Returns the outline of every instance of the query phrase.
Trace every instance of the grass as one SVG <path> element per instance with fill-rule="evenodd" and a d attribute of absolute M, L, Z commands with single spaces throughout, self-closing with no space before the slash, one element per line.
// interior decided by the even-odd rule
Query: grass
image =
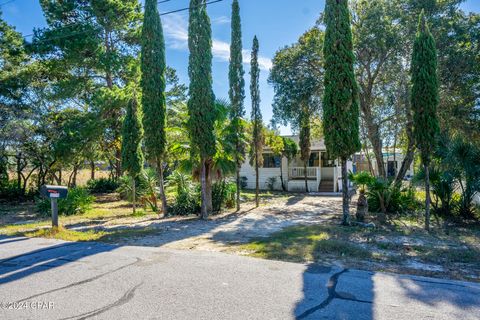
<path fill-rule="evenodd" d="M 339 261 L 347 267 L 352 267 L 436 276 L 436 271 L 413 269 L 408 269 L 408 262 L 416 261 L 426 265 L 441 266 L 444 271 L 439 273 L 453 278 L 480 281 L 480 233 L 477 226 L 466 228 L 460 228 L 449 234 L 443 234 L 439 231 L 428 233 L 415 225 L 411 219 L 407 219 L 408 225 L 404 222 L 389 228 L 366 229 L 359 227 L 345 227 L 333 224 L 328 224 L 304 226 L 293 226 L 272 234 L 268 237 L 255 239 L 246 244 L 240 245 L 236 249 L 251 256 L 268 259 L 296 262 L 326 262 Z M 402 226 L 410 231 L 400 230 Z"/>
<path fill-rule="evenodd" d="M 58 239 L 68 241 L 82 242 L 89 241 L 96 241 L 101 239 L 106 236 L 107 233 L 100 231 L 90 231 L 82 232 L 65 229 L 64 227 L 59 227 L 57 228 L 46 228 L 31 232 L 27 232 L 23 233 L 19 232 L 18 235 L 29 237 L 39 237 L 53 239 Z"/>
<path fill-rule="evenodd" d="M 357 228 L 330 227 L 321 225 L 313 226 L 297 226 L 286 228 L 281 231 L 274 233 L 270 237 L 262 239 L 257 239 L 248 244 L 241 246 L 241 249 L 251 253 L 252 256 L 260 257 L 270 259 L 299 262 L 314 261 L 327 257 L 331 257 L 335 256 L 361 258 L 359 257 L 374 258 L 371 253 L 367 250 L 350 242 L 350 240 L 361 235 L 365 235 L 368 231 Z"/>
<path fill-rule="evenodd" d="M 109 243 L 118 242 L 125 238 L 142 237 L 160 232 L 152 228 L 138 229 L 117 229 L 110 231 L 95 231 L 97 230 L 79 231 L 69 230 L 62 226 L 55 228 L 44 228 L 34 231 L 18 232 L 11 235 L 29 237 L 37 237 L 76 242 L 81 242 L 96 241 Z"/>

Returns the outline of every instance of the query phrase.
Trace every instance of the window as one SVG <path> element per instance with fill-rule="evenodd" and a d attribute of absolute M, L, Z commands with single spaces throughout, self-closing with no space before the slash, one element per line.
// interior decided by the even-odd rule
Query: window
<path fill-rule="evenodd" d="M 335 160 L 330 158 L 329 154 L 326 152 L 322 152 L 321 155 L 322 167 L 335 167 Z"/>
<path fill-rule="evenodd" d="M 263 168 L 280 168 L 281 164 L 281 157 L 279 156 L 274 156 L 273 154 L 269 153 L 264 153 L 263 156 L 264 161 L 263 166 Z"/>

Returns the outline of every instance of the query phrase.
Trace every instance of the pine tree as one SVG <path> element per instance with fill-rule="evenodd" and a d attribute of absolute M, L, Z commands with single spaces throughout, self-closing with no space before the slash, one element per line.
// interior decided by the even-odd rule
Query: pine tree
<path fill-rule="evenodd" d="M 251 69 L 250 73 L 251 77 L 251 82 L 250 86 L 252 106 L 251 119 L 253 127 L 252 134 L 252 145 L 250 153 L 250 160 L 255 169 L 256 183 L 256 193 L 255 198 L 257 208 L 259 205 L 259 167 L 263 165 L 263 148 L 264 140 L 262 116 L 260 106 L 260 96 L 259 81 L 260 71 L 258 61 L 259 43 L 257 38 L 255 35 L 253 43 L 251 58 Z"/>
<path fill-rule="evenodd" d="M 166 82 L 165 74 L 166 70 L 165 45 L 162 26 L 159 14 L 157 8 L 157 0 L 146 0 L 141 42 L 142 46 L 141 57 L 141 63 L 142 77 L 141 81 L 142 91 L 143 121 L 145 132 L 145 146 L 147 159 L 156 166 L 159 179 L 159 185 L 162 202 L 162 211 L 165 217 L 167 214 L 167 204 L 164 190 L 163 175 L 163 161 L 165 153 L 166 141 L 166 135 L 165 131 L 166 121 L 166 100 L 165 96 Z"/>
<path fill-rule="evenodd" d="M 238 0 L 234 0 L 232 4 L 231 39 L 229 74 L 229 85 L 230 83 L 229 95 L 231 106 L 230 118 L 233 134 L 233 139 L 232 143 L 235 147 L 234 154 L 236 166 L 236 172 L 237 194 L 236 198 L 237 210 L 240 210 L 240 192 L 241 188 L 240 173 L 241 164 L 245 161 L 245 142 L 243 120 L 245 113 L 244 105 L 245 91 L 244 87 L 245 85 L 243 63 L 242 50 L 240 10 Z"/>
<path fill-rule="evenodd" d="M 189 113 L 188 128 L 193 151 L 198 154 L 200 161 L 201 197 L 202 198 L 201 213 L 203 219 L 206 219 L 212 207 L 211 200 L 211 167 L 212 159 L 216 151 L 216 141 L 214 133 L 215 111 L 215 99 L 212 87 L 212 51 L 211 28 L 210 20 L 207 14 L 205 0 L 190 0 L 190 7 L 189 30 L 189 41 L 188 39 L 190 53 L 189 60 L 189 75 L 190 79 L 188 109 Z"/>
<path fill-rule="evenodd" d="M 123 125 L 121 157 L 122 157 L 122 169 L 131 177 L 132 181 L 133 207 L 134 214 L 136 210 L 136 180 L 143 170 L 144 158 L 141 145 L 143 134 L 143 130 L 140 113 L 138 109 L 135 95 L 130 101 L 127 108 L 127 111 Z"/>
<path fill-rule="evenodd" d="M 349 224 L 349 200 L 348 191 L 347 160 L 351 155 L 360 150 L 361 146 L 359 139 L 359 121 L 358 90 L 353 67 L 354 60 L 352 34 L 350 24 L 350 16 L 347 0 L 326 0 L 325 21 L 326 26 L 324 47 L 325 67 L 325 90 L 323 102 L 323 119 L 325 142 L 327 149 L 332 156 L 340 158 L 342 166 L 343 219 L 343 224 Z"/>
<path fill-rule="evenodd" d="M 429 167 L 431 160 L 431 155 L 435 149 L 439 127 L 437 115 L 437 107 L 439 103 L 439 86 L 437 74 L 437 54 L 435 41 L 427 25 L 423 10 L 420 16 L 418 30 L 414 44 L 411 67 L 412 85 L 411 104 L 413 112 L 414 130 L 414 135 L 416 144 L 420 151 L 422 163 L 425 171 L 425 188 L 426 192 L 425 209 L 425 228 L 429 231 L 430 223 L 430 194 Z"/>

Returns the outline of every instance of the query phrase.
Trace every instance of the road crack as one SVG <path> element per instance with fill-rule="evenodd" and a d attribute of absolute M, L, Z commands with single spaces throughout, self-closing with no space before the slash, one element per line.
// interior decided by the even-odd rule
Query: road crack
<path fill-rule="evenodd" d="M 336 288 L 338 284 L 338 281 L 341 275 L 349 271 L 348 269 L 343 269 L 343 270 L 334 274 L 330 277 L 327 285 L 327 289 L 328 295 L 326 299 L 322 301 L 319 305 L 313 307 L 303 312 L 303 313 L 295 318 L 299 320 L 306 318 L 317 311 L 325 308 L 335 299 L 350 301 L 362 303 L 367 303 L 371 304 L 373 302 L 371 301 L 357 299 L 353 296 L 346 296 L 344 293 L 340 294 L 336 292 Z"/>

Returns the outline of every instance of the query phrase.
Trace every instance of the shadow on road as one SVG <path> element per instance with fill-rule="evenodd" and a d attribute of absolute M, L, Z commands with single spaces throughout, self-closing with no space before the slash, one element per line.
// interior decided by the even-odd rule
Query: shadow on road
<path fill-rule="evenodd" d="M 303 290 L 304 298 L 297 303 L 294 312 L 295 319 L 346 319 L 365 320 L 374 319 L 373 314 L 373 281 L 367 276 L 362 282 L 360 287 L 356 288 L 351 288 L 352 282 L 346 287 L 344 279 L 350 271 L 347 269 L 341 269 L 322 266 L 315 264 L 310 264 L 307 268 L 303 275 Z M 325 274 L 326 272 L 331 274 L 327 282 L 318 282 L 319 274 Z"/>
<path fill-rule="evenodd" d="M 422 277 L 397 275 L 374 272 L 326 267 L 312 264 L 307 267 L 303 275 L 303 299 L 296 304 L 293 316 L 297 319 L 346 319 L 359 320 L 382 319 L 409 319 L 432 318 L 433 314 L 442 315 L 442 319 L 465 318 L 457 312 L 462 309 L 466 314 L 475 313 L 480 301 L 480 289 L 475 285 L 457 281 L 439 280 Z M 319 274 L 331 274 L 327 283 L 318 281 Z"/>
<path fill-rule="evenodd" d="M 64 243 L 47 247 L 40 249 L 16 255 L 0 260 L 0 285 L 24 278 L 36 273 L 42 272 L 62 266 L 88 256 L 99 254 L 99 253 L 111 251 L 119 246 L 97 243 L 78 243 Z M 9 242 L 21 241 L 28 238 L 1 238 L 0 245 Z"/>

